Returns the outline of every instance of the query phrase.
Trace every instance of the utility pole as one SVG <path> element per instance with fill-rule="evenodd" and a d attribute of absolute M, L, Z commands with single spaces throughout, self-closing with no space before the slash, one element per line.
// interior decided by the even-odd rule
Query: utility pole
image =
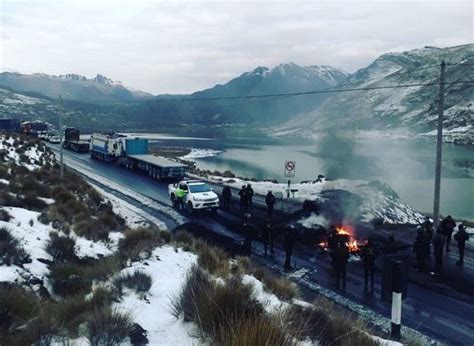
<path fill-rule="evenodd" d="M 435 176 L 434 199 L 434 207 L 433 211 L 434 223 L 433 225 L 435 233 L 437 231 L 439 224 L 440 197 L 441 172 L 442 150 L 442 135 L 443 129 L 444 107 L 444 95 L 445 73 L 445 61 L 442 61 L 441 64 L 439 94 L 438 117 L 437 137 L 436 150 L 436 161 Z"/>
<path fill-rule="evenodd" d="M 61 95 L 59 97 L 60 112 L 59 115 L 59 127 L 60 147 L 60 177 L 62 183 L 64 176 L 63 150 L 63 127 L 62 120 L 64 113 L 64 102 Z"/>

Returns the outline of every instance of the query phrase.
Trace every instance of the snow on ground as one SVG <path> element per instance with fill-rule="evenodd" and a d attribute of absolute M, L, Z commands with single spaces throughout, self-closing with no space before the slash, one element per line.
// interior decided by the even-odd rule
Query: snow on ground
<path fill-rule="evenodd" d="M 139 295 L 129 290 L 123 290 L 127 293 L 115 307 L 119 310 L 130 313 L 134 321 L 146 330 L 150 345 L 199 345 L 198 339 L 192 336 L 198 334 L 194 324 L 185 322 L 181 319 L 176 319 L 171 312 L 171 300 L 179 291 L 184 284 L 189 270 L 196 262 L 197 255 L 167 246 L 165 246 L 154 250 L 151 258 L 145 261 L 133 263 L 131 267 L 124 269 L 121 273 L 132 273 L 137 269 L 150 275 L 153 279 L 152 287 L 146 295 L 147 300 L 142 299 Z"/>
<path fill-rule="evenodd" d="M 38 145 L 35 145 L 25 150 L 24 155 L 29 159 L 28 162 L 20 162 L 20 154 L 18 154 L 15 147 L 13 146 L 15 139 L 11 136 L 7 141 L 5 135 L 0 135 L 0 150 L 5 150 L 6 154 L 5 158 L 16 163 L 17 165 L 21 165 L 25 167 L 31 171 L 39 168 L 40 167 L 36 162 L 40 160 L 44 153 L 38 150 Z"/>
<path fill-rule="evenodd" d="M 271 313 L 275 312 L 282 311 L 289 307 L 289 304 L 285 302 L 279 300 L 277 296 L 264 290 L 264 286 L 262 282 L 257 279 L 253 276 L 249 275 L 244 275 L 241 282 L 245 285 L 252 285 L 257 300 L 261 303 L 264 308 L 266 312 Z"/>
<path fill-rule="evenodd" d="M 9 185 L 9 181 L 4 179 L 0 179 L 0 183 L 5 185 Z"/>
<path fill-rule="evenodd" d="M 162 221 L 155 217 L 117 197 L 94 185 L 93 186 L 106 200 L 110 201 L 113 207 L 113 211 L 124 219 L 125 219 L 127 226 L 131 228 L 135 228 L 139 226 L 148 226 L 150 223 L 155 225 L 159 228 L 163 230 L 167 228 L 165 224 Z"/>
<path fill-rule="evenodd" d="M 49 271 L 46 264 L 37 260 L 43 258 L 51 261 L 51 257 L 45 250 L 48 240 L 50 239 L 49 234 L 52 229 L 51 225 L 42 225 L 37 219 L 40 213 L 16 207 L 2 207 L 12 218 L 9 222 L 0 221 L 0 227 L 6 228 L 13 237 L 19 240 L 26 253 L 30 255 L 32 262 L 24 264 L 23 268 L 12 266 L 8 270 L 6 266 L 1 266 L 0 273 L 6 275 L 0 275 L 0 281 L 10 281 L 14 272 L 16 278 L 23 277 L 27 277 L 31 275 L 40 278 L 45 278 Z M 31 220 L 34 224 L 31 225 Z"/>
<path fill-rule="evenodd" d="M 77 257 L 82 258 L 89 257 L 97 259 L 98 258 L 112 255 L 116 249 L 116 246 L 109 246 L 105 242 L 101 241 L 97 241 L 97 242 L 78 236 L 73 232 L 68 236 L 75 240 L 75 244 L 74 251 Z"/>
<path fill-rule="evenodd" d="M 213 157 L 218 155 L 224 151 L 222 151 L 211 149 L 207 149 L 191 148 L 191 152 L 188 154 L 184 156 L 180 157 L 180 159 L 188 160 L 192 160 L 202 158 Z"/>

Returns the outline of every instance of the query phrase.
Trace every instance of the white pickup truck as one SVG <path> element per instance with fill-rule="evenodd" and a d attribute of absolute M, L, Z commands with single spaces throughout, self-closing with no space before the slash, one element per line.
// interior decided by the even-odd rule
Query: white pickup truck
<path fill-rule="evenodd" d="M 202 209 L 208 209 L 215 212 L 219 209 L 219 197 L 205 182 L 197 180 L 184 180 L 177 183 L 169 184 L 168 191 L 172 205 L 177 208 L 177 198 L 176 191 L 178 187 L 186 191 L 186 194 L 184 198 L 183 203 L 187 210 L 191 213 L 195 210 Z"/>

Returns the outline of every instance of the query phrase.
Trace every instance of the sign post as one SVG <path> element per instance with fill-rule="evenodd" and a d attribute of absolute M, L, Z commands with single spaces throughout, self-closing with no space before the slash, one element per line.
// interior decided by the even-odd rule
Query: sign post
<path fill-rule="evenodd" d="M 296 166 L 296 161 L 285 161 L 284 168 L 284 176 L 287 177 L 293 177 L 295 176 Z M 290 196 L 290 189 L 291 181 L 289 178 L 288 182 L 287 191 L 287 197 L 289 200 Z"/>

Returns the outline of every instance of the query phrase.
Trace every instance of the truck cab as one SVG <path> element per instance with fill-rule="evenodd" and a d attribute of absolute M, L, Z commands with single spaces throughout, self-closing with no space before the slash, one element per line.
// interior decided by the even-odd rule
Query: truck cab
<path fill-rule="evenodd" d="M 183 202 L 187 210 L 191 213 L 195 210 L 206 209 L 216 212 L 219 207 L 219 196 L 214 192 L 212 190 L 207 183 L 199 180 L 183 180 L 174 184 L 170 184 L 168 187 L 169 194 L 172 205 L 175 207 L 177 206 L 177 198 L 176 191 L 178 187 L 186 192 Z"/>

